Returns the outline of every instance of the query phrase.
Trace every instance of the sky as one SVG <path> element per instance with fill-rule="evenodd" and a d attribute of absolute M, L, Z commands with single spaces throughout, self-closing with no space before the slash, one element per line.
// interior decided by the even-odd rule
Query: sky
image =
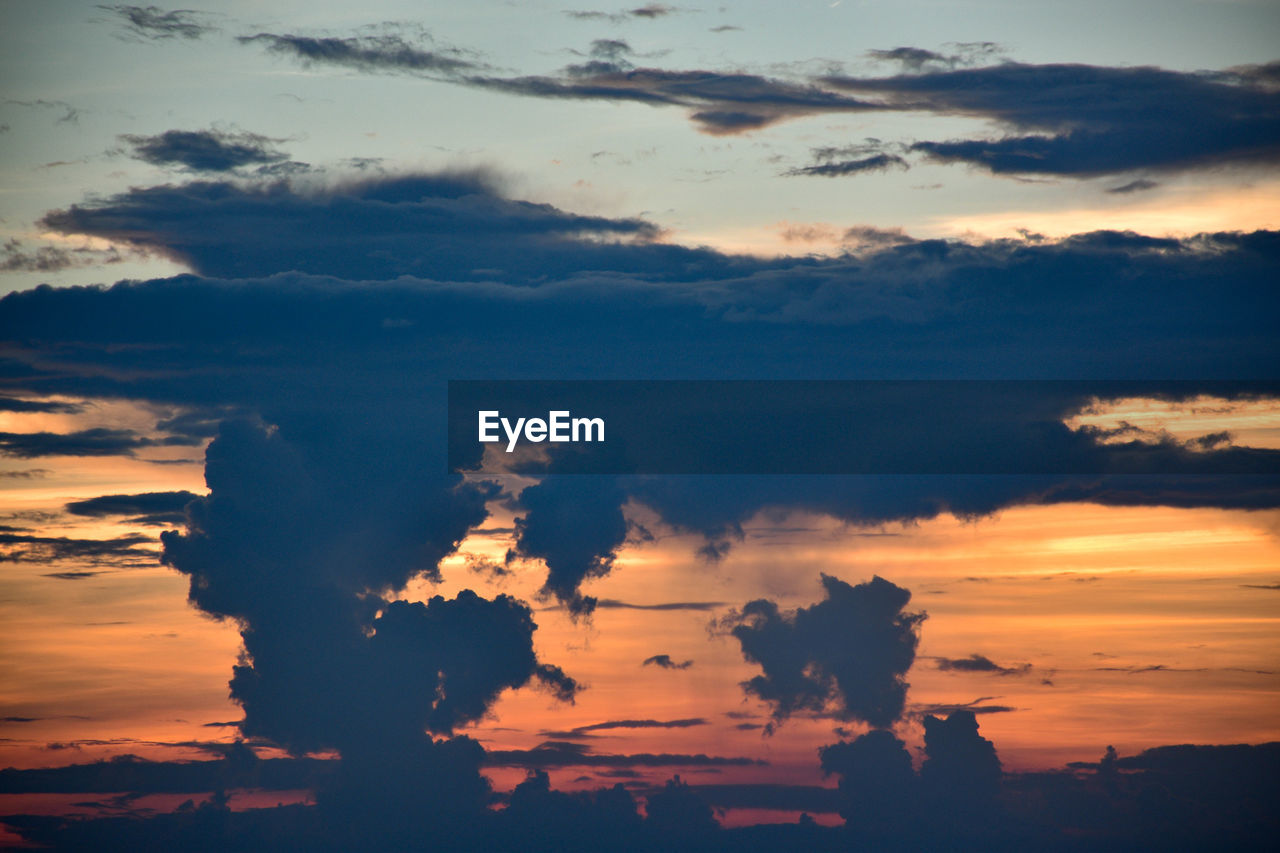
<path fill-rule="evenodd" d="M 438 846 L 598 849 L 603 836 L 643 849 L 925 849 L 944 840 L 960 849 L 1167 849 L 1169 842 L 1245 850 L 1278 828 L 1270 809 L 1280 735 L 1280 400 L 1276 284 L 1280 255 L 1280 6 L 1240 0 L 1060 4 L 949 0 L 695 6 L 504 3 L 226 3 L 188 8 L 13 0 L 0 5 L 0 760 L 0 844 L 133 850 L 201 839 L 213 849 Z M 572 474 L 572 461 L 475 455 L 464 473 L 447 468 L 446 382 L 485 380 L 955 380 L 911 415 L 872 415 L 787 439 L 806 474 Z M 823 439 L 835 430 L 865 437 L 874 458 L 943 461 L 938 469 L 813 476 L 840 455 Z M 1064 468 L 999 469 L 1002 452 L 1072 461 Z M 1033 380 L 996 390 L 964 380 Z"/>

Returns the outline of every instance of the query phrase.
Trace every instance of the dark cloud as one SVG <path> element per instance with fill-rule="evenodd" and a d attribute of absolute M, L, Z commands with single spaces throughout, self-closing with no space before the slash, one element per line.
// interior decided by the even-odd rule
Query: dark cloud
<path fill-rule="evenodd" d="M 943 53 L 916 47 L 904 46 L 891 49 L 868 51 L 867 56 L 875 61 L 898 63 L 905 71 L 920 72 L 929 69 L 948 68 L 953 69 L 958 66 L 971 65 L 989 59 L 1000 52 L 1000 46 L 992 42 L 952 43 L 953 52 Z"/>
<path fill-rule="evenodd" d="M 911 758 L 904 744 L 889 731 L 881 729 L 869 732 L 851 741 L 844 741 L 823 747 L 819 751 L 823 773 L 839 776 L 838 796 L 839 812 L 848 825 L 867 835 L 882 837 L 903 835 L 917 817 L 919 792 Z"/>
<path fill-rule="evenodd" d="M 119 455 L 132 456 L 136 450 L 149 447 L 172 446 L 196 446 L 201 442 L 182 436 L 170 436 L 158 439 L 143 436 L 132 430 L 124 429 L 92 428 L 71 433 L 53 433 L 49 432 L 27 433 L 0 432 L 0 453 L 20 458 L 34 458 L 48 456 L 102 456 Z"/>
<path fill-rule="evenodd" d="M 762 666 L 763 673 L 742 684 L 747 693 L 772 704 L 775 724 L 798 712 L 831 713 L 840 720 L 861 720 L 878 727 L 890 725 L 902 715 L 907 687 L 904 676 L 914 661 L 919 627 L 925 614 L 904 612 L 911 593 L 880 578 L 855 586 L 823 574 L 824 601 L 788 614 L 781 612 L 776 603 L 762 599 L 750 602 L 722 623 L 741 644 L 744 658 Z"/>
<path fill-rule="evenodd" d="M 611 13 L 593 10 L 564 10 L 563 14 L 575 20 L 602 20 L 614 23 L 621 23 L 631 19 L 650 20 L 677 13 L 680 9 L 665 4 L 651 3 L 643 6 Z"/>
<path fill-rule="evenodd" d="M 486 763 L 492 766 L 510 766 L 539 768 L 581 766 L 626 767 L 686 766 L 765 766 L 767 762 L 755 758 L 711 756 L 700 754 L 617 754 L 595 753 L 588 745 L 548 740 L 531 750 L 491 750 L 486 753 Z"/>
<path fill-rule="evenodd" d="M 404 396 L 393 390 L 410 376 L 449 376 L 449 346 L 490 375 L 561 375 L 567 363 L 584 376 L 633 375 L 702 376 L 918 376 L 946 363 L 949 376 L 1015 375 L 1027 364 L 1040 376 L 1270 376 L 1277 366 L 1270 321 L 1277 312 L 1271 273 L 1280 251 L 1274 234 L 1216 234 L 1176 241 L 1106 231 L 1057 241 L 942 242 L 895 235 L 856 257 L 753 259 L 650 243 L 604 245 L 595 235 L 655 233 L 647 222 L 578 217 L 544 206 L 506 200 L 479 176 L 433 175 L 314 190 L 205 183 L 137 190 L 104 203 L 50 214 L 65 229 L 116 234 L 184 259 L 206 273 L 268 275 L 302 267 L 318 273 L 230 282 L 197 278 L 13 294 L 4 299 L 7 339 L 21 342 L 11 382 L 25 393 L 110 393 L 176 404 L 258 409 L 274 422 L 290 417 L 311 432 L 338 398 L 371 399 L 401 419 Z M 1013 504 L 1092 500 L 1115 505 L 1276 506 L 1277 488 L 1269 478 L 1198 475 L 1185 477 L 749 479 L 547 481 L 525 491 L 519 553 L 549 562 L 547 590 L 587 610 L 578 588 L 583 579 L 606 572 L 627 531 L 620 507 L 628 500 L 646 503 L 679 528 L 700 533 L 722 554 L 743 522 L 765 506 L 801 507 L 861 524 L 934 517 L 942 511 L 977 517 Z M 1267 454 L 1223 446 L 1209 454 L 1175 443 L 1134 441 L 1105 449 L 1108 467 L 1125 458 L 1126 470 L 1169 470 L 1170 463 L 1265 470 Z M 1101 436 L 1053 427 L 1059 452 L 1096 452 Z M 1074 413 L 1084 398 L 1068 393 L 1026 414 L 1047 423 Z M 60 365 L 83 363 L 82 372 L 36 367 L 45 347 L 77 340 L 77 353 L 59 352 Z M 362 282 L 414 269 L 464 282 L 401 279 L 370 288 Z M 323 380 L 292 397 L 279 395 L 277 384 L 306 375 Z M 424 397 L 409 424 L 428 424 L 438 403 Z M 574 335 L 547 340 L 549 328 L 574 328 Z M 270 228 L 246 228 L 246 219 L 279 223 Z M 420 437 L 412 456 L 433 452 Z M 161 366 L 172 379 L 146 378 Z M 119 318 L 108 330 L 94 318 Z M 899 435 L 903 453 L 919 452 Z"/>
<path fill-rule="evenodd" d="M 96 7 L 114 14 L 123 22 L 126 34 L 136 39 L 156 41 L 177 38 L 194 40 L 218 30 L 207 22 L 210 16 L 202 12 L 184 9 L 167 11 L 155 6 L 113 5 L 101 5 Z"/>
<path fill-rule="evenodd" d="M 1107 189 L 1106 192 L 1113 194 L 1129 194 L 1146 191 L 1157 188 L 1160 183 L 1145 179 L 1137 179 L 1118 186 Z"/>
<path fill-rule="evenodd" d="M 868 51 L 867 55 L 872 59 L 878 61 L 899 63 L 908 70 L 919 71 L 927 64 L 948 64 L 949 57 L 934 51 L 913 47 L 900 47 L 891 49 L 880 49 Z"/>
<path fill-rule="evenodd" d="M 688 660 L 678 663 L 672 660 L 670 656 L 666 654 L 658 654 L 645 659 L 642 664 L 643 666 L 654 665 L 666 669 L 689 669 L 693 664 L 693 660 Z"/>
<path fill-rule="evenodd" d="M 245 713 L 241 732 L 294 750 L 336 747 L 342 764 L 317 783 L 317 806 L 242 818 L 219 810 L 198 817 L 252 835 L 268 820 L 318 826 L 303 847 L 402 849 L 470 822 L 481 833 L 492 799 L 480 766 L 636 768 L 750 766 L 750 758 L 666 753 L 613 755 L 556 740 L 531 750 L 489 752 L 465 737 L 437 739 L 482 718 L 505 688 L 538 684 L 567 701 L 578 684 L 534 654 L 532 610 L 505 595 L 488 601 L 470 593 L 418 603 L 392 601 L 412 578 L 438 579 L 438 562 L 483 522 L 498 489 L 444 474 L 444 383 L 465 363 L 467 375 L 716 378 L 999 376 L 1274 377 L 1275 234 L 1221 234 L 1178 240 L 1105 232 L 1058 241 L 966 243 L 893 239 L 854 258 L 757 260 L 656 244 L 651 223 L 587 217 L 506 198 L 482 176 L 432 175 L 322 188 L 205 182 L 137 190 L 50 216 L 76 234 L 121 230 L 125 240 L 186 259 L 202 275 L 90 288 L 40 288 L 0 299 L 6 394 L 125 398 L 164 407 L 164 432 L 201 442 L 222 421 L 205 457 L 209 495 L 190 501 L 185 531 L 164 536 L 165 560 L 191 579 L 190 599 L 206 613 L 236 621 L 245 645 L 230 688 Z M 1113 505 L 1276 506 L 1275 478 L 1225 475 L 781 478 L 590 477 L 566 474 L 526 489 L 516 510 L 520 555 L 548 561 L 547 592 L 585 605 L 581 582 L 608 569 L 629 532 L 621 508 L 630 500 L 650 507 L 665 523 L 726 547 L 746 519 L 766 507 L 810 510 L 862 525 L 954 513 L 970 519 L 1009 505 L 1091 499 Z M 886 725 L 899 717 L 919 618 L 902 612 L 908 593 L 882 580 L 855 587 L 827 578 L 825 601 L 787 614 L 768 600 L 747 605 L 730 626 L 763 672 L 747 689 L 785 714 L 810 711 Z M 1095 436 L 1066 436 L 1056 425 L 1090 396 L 1073 392 L 1028 397 L 1008 417 L 1041 419 L 1062 442 L 1093 445 Z M 1199 452 L 1253 467 L 1268 461 L 1231 447 L 1129 446 L 1138 436 L 1118 436 L 1121 454 L 1164 464 Z M 985 446 L 959 424 L 934 444 Z M 576 808 L 534 784 L 525 793 L 571 815 Z M 60 834 L 93 829 L 46 829 L 65 848 L 102 849 Z M 674 600 L 671 604 L 621 606 L 707 610 L 718 605 Z M 1197 381 L 1166 392 L 1179 399 L 1214 386 Z M 1009 708 L 977 702 L 955 709 L 987 714 Z M 202 844 L 230 850 L 238 845 L 214 832 Z"/>
<path fill-rule="evenodd" d="M 656 106 L 679 106 L 688 109 L 690 118 L 700 131 L 715 135 L 733 134 L 766 127 L 788 118 L 827 113 L 856 112 L 888 108 L 809 83 L 778 80 L 748 73 L 621 67 L 611 63 L 596 68 L 580 67 L 561 76 L 500 77 L 485 75 L 469 75 L 456 81 L 463 84 L 502 93 L 542 98 L 600 100 L 641 103 Z"/>
<path fill-rule="evenodd" d="M 637 604 L 619 601 L 614 599 L 600 599 L 595 606 L 599 609 L 630 609 L 664 611 L 682 610 L 701 611 L 712 611 L 726 605 L 724 602 L 673 602 L 654 604 Z"/>
<path fill-rule="evenodd" d="M 62 580 L 80 580 L 87 579 L 101 575 L 104 572 L 90 571 L 67 571 L 63 572 L 46 573 L 42 576 Z"/>
<path fill-rule="evenodd" d="M 1030 663 L 1017 666 L 1002 666 L 982 655 L 975 653 L 966 658 L 956 658 L 934 657 L 938 670 L 945 671 L 988 673 L 1003 675 L 1022 675 L 1030 671 L 1031 667 Z"/>
<path fill-rule="evenodd" d="M 183 508 L 198 495 L 185 491 L 144 493 L 132 495 L 107 495 L 66 504 L 65 510 L 74 515 L 91 517 L 134 516 L 130 521 L 142 524 L 178 524 L 184 521 Z"/>
<path fill-rule="evenodd" d="M 384 602 L 381 595 L 400 589 L 415 575 L 438 576 L 437 565 L 485 515 L 483 504 L 491 492 L 423 472 L 408 455 L 375 463 L 351 444 L 347 455 L 335 457 L 328 443 L 292 442 L 279 433 L 250 422 L 226 422 L 207 452 L 206 478 L 211 494 L 188 505 L 187 533 L 163 533 L 164 561 L 191 577 L 191 601 L 208 613 L 240 620 L 247 658 L 231 679 L 231 694 L 245 708 L 244 734 L 269 738 L 298 752 L 332 746 L 355 754 L 419 743 L 424 729 L 444 733 L 482 716 L 500 691 L 536 680 L 569 702 L 578 686 L 558 669 L 539 662 L 532 649 L 533 619 L 528 607 L 504 595 L 489 602 L 466 590 L 450 601 L 438 596 L 426 603 Z M 421 760 L 431 762 L 435 749 L 424 743 Z"/>
<path fill-rule="evenodd" d="M 606 575 L 612 568 L 614 552 L 625 542 L 627 527 L 621 508 L 626 497 L 613 481 L 607 478 L 549 477 L 523 490 L 519 500 L 526 514 L 516 518 L 516 548 L 521 556 L 544 559 L 549 570 L 543 594 L 553 594 L 575 615 L 589 615 L 597 603 L 595 598 L 581 594 L 579 587 L 586 579 Z"/>
<path fill-rule="evenodd" d="M 27 413 L 76 413 L 83 410 L 83 404 L 56 401 L 19 399 L 15 398 L 0 397 L 0 411 L 4 412 Z"/>
<path fill-rule="evenodd" d="M 879 154 L 859 159 L 818 163 L 789 170 L 783 174 L 790 176 L 812 176 L 831 177 L 844 176 L 867 172 L 882 171 L 892 167 L 908 168 L 907 160 L 897 155 L 885 154 Z"/>
<path fill-rule="evenodd" d="M 133 158 L 158 166 L 179 166 L 193 172 L 227 172 L 246 166 L 279 164 L 289 158 L 287 154 L 270 146 L 279 141 L 254 133 L 211 129 L 194 131 L 171 130 L 152 136 L 127 134 L 120 137 L 133 148 Z"/>
<path fill-rule="evenodd" d="M 305 66 L 330 65 L 365 72 L 407 73 L 429 77 L 453 75 L 481 67 L 456 49 L 435 46 L 429 37 L 424 35 L 425 44 L 415 44 L 398 34 L 381 34 L 350 37 L 315 37 L 290 34 L 259 33 L 255 35 L 238 37 L 241 44 L 261 44 L 271 52 L 301 61 Z"/>
<path fill-rule="evenodd" d="M 1227 80 L 1215 74 L 1170 71 L 1151 67 L 1121 68 L 1068 64 L 1032 65 L 1011 62 L 993 66 L 882 78 L 828 77 L 823 81 L 838 91 L 883 98 L 888 106 L 948 115 L 989 118 L 1009 134 L 1000 138 L 915 142 L 910 148 L 938 161 L 972 163 L 998 174 L 1031 174 L 1088 177 L 1138 170 L 1173 171 L 1226 165 L 1267 166 L 1280 159 L 1280 93 L 1246 76 Z"/>
<path fill-rule="evenodd" d="M 993 744 L 980 735 L 977 720 L 972 710 L 954 710 L 944 719 L 929 715 L 923 719 L 926 758 L 920 769 L 921 782 L 940 803 L 943 821 L 947 823 L 968 823 L 974 820 L 982 820 L 993 804 L 1002 780 L 1002 768 Z"/>
<path fill-rule="evenodd" d="M 998 174 L 1091 177 L 1143 170 L 1165 172 L 1224 166 L 1268 166 L 1280 159 L 1280 93 L 1273 84 L 1273 65 L 1216 72 L 1181 72 L 1149 67 L 1125 68 L 1086 65 L 1005 63 L 963 68 L 990 59 L 999 49 L 987 42 L 961 44 L 949 55 L 910 46 L 872 52 L 875 58 L 903 63 L 912 72 L 885 77 L 828 76 L 797 81 L 730 71 L 635 68 L 615 52 L 553 75 L 494 76 L 453 52 L 418 49 L 395 35 L 342 38 L 315 38 L 265 33 L 243 38 L 307 63 L 330 63 L 362 70 L 422 74 L 457 84 L 528 97 L 617 101 L 683 107 L 700 131 L 735 135 L 801 116 L 868 111 L 908 111 L 989 119 L 1005 134 L 1001 137 L 914 142 L 908 149 L 933 160 L 974 164 Z M 794 174 L 839 175 L 906 164 L 899 154 L 798 168 Z M 577 16 L 608 17 L 606 13 L 570 13 Z"/>
<path fill-rule="evenodd" d="M 619 220 L 567 214 L 552 207 L 503 199 L 488 174 L 477 172 L 372 179 L 313 192 L 283 183 L 244 186 L 228 182 L 197 182 L 136 189 L 104 200 L 46 214 L 43 226 L 59 232 L 98 236 L 171 258 L 207 275 L 245 277 L 292 270 L 337 275 L 359 280 L 417 275 L 456 280 L 499 277 L 508 280 L 570 274 L 574 263 L 586 263 L 588 269 L 623 265 L 658 267 L 659 260 L 699 259 L 698 253 L 666 246 L 642 253 L 638 247 L 588 243 L 584 238 L 649 241 L 659 233 L 653 225 L 637 219 Z"/>
<path fill-rule="evenodd" d="M 688 718 L 664 721 L 646 719 L 640 720 L 624 720 L 610 721 L 578 727 L 574 730 L 587 732 L 600 730 L 619 729 L 647 729 L 651 728 L 668 729 L 675 729 L 701 726 L 709 724 L 702 718 Z"/>
<path fill-rule="evenodd" d="M 15 238 L 10 238 L 0 248 L 0 272 L 56 272 L 66 269 L 120 263 L 126 259 L 124 254 L 114 247 L 99 249 L 86 247 L 40 246 L 31 251 L 25 249 L 23 243 Z"/>
<path fill-rule="evenodd" d="M 1009 713 L 1017 711 L 1015 707 L 1004 705 L 985 704 L 998 697 L 981 697 L 970 702 L 964 703 L 937 703 L 915 704 L 911 705 L 908 716 L 914 719 L 921 719 L 930 715 L 949 715 L 959 711 L 963 711 L 978 715 L 997 713 Z"/>
<path fill-rule="evenodd" d="M 75 560 L 93 565 L 132 566 L 156 565 L 158 555 L 154 547 L 154 538 L 134 534 L 104 540 L 41 536 L 0 532 L 0 561 L 9 562 L 47 563 L 60 560 Z M 77 579 L 88 576 L 72 572 L 49 576 L 68 576 L 63 579 Z"/>

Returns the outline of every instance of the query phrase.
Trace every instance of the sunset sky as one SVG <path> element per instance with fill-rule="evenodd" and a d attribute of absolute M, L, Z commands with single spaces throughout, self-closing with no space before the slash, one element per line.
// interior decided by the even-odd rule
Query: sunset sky
<path fill-rule="evenodd" d="M 758 2 L 706 6 L 512 3 L 220 3 L 183 8 L 8 0 L 0 13 L 0 766 L 32 771 L 130 755 L 158 763 L 216 760 L 242 740 L 261 758 L 340 757 L 353 774 L 439 738 L 469 736 L 488 752 L 481 771 L 501 796 L 542 766 L 556 791 L 626 786 L 640 799 L 680 773 L 727 827 L 811 817 L 841 826 L 818 749 L 886 728 L 922 767 L 925 718 L 970 710 L 1009 775 L 1179 744 L 1262 744 L 1280 740 L 1280 310 L 1280 39 L 1280 5 L 1262 0 Z M 981 477 L 642 477 L 516 473 L 493 454 L 464 477 L 445 472 L 445 383 L 465 379 L 1136 380 L 1126 393 L 1033 396 L 997 416 L 1037 427 L 1054 447 L 1090 451 L 1090 470 Z M 213 792 L 25 786 L 0 786 L 0 816 L 158 814 Z M 868 685 L 822 679 L 863 618 L 892 620 L 897 643 L 919 639 L 904 669 L 866 639 Z M 986 446 L 940 410 L 935 424 L 902 426 L 898 452 Z M 232 809 L 317 801 L 314 788 L 235 788 Z M 909 604 L 885 606 L 877 577 L 909 593 Z M 860 694 L 907 684 L 896 704 Z M 0 845 L 39 839 L 12 822 Z M 727 785 L 757 785 L 758 798 L 728 796 Z"/>

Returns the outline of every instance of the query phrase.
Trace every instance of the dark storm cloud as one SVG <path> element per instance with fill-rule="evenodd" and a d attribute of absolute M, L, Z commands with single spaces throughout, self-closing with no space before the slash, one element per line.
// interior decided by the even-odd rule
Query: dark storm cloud
<path fill-rule="evenodd" d="M 416 574 L 438 577 L 438 564 L 485 515 L 484 503 L 493 493 L 423 469 L 432 460 L 416 458 L 409 446 L 379 461 L 360 451 L 367 443 L 354 432 L 350 444 L 290 439 L 251 421 L 227 421 L 207 452 L 206 479 L 211 494 L 187 505 L 187 533 L 163 533 L 164 561 L 191 577 L 191 601 L 208 613 L 240 620 L 247 658 L 234 672 L 230 693 L 245 709 L 244 734 L 272 739 L 296 752 L 335 746 L 347 757 L 396 750 L 426 750 L 420 760 L 435 761 L 439 750 L 421 741 L 423 730 L 445 733 L 482 716 L 501 690 L 537 681 L 562 700 L 571 701 L 578 685 L 557 668 L 540 662 L 532 650 L 533 618 L 527 606 L 505 595 L 487 601 L 466 589 L 451 601 L 437 596 L 426 603 L 384 602 L 381 596 L 400 589 Z"/>
<path fill-rule="evenodd" d="M 982 673 L 989 673 L 1001 675 L 1021 675 L 1030 671 L 1032 665 L 1026 664 L 1018 666 L 1002 666 L 982 655 L 975 653 L 966 658 L 957 658 L 935 657 L 936 666 L 941 671 L 948 671 Z"/>
<path fill-rule="evenodd" d="M 761 665 L 763 673 L 742 684 L 746 692 L 772 705 L 775 724 L 798 712 L 832 713 L 840 720 L 860 720 L 878 727 L 889 726 L 902 715 L 907 685 L 903 677 L 914 661 L 919 625 L 926 615 L 904 612 L 911 593 L 878 577 L 857 587 L 823 574 L 824 601 L 783 614 L 774 602 L 762 599 L 751 602 L 721 622 L 740 643 L 745 660 Z"/>
<path fill-rule="evenodd" d="M 153 165 L 166 166 L 180 166 L 193 172 L 228 172 L 244 166 L 278 164 L 289 159 L 287 154 L 272 147 L 271 143 L 280 141 L 253 133 L 211 129 L 194 131 L 169 130 L 157 135 L 139 135 L 127 134 L 119 137 L 132 146 L 134 158 Z"/>
<path fill-rule="evenodd" d="M 664 669 L 674 669 L 681 670 L 690 668 L 694 662 L 693 660 L 688 660 L 678 663 L 674 661 L 668 654 L 658 654 L 645 659 L 642 664 L 644 666 L 654 665 Z"/>
<path fill-rule="evenodd" d="M 111 394 L 197 408 L 180 436 L 207 436 L 221 411 L 259 412 L 319 453 L 322 443 L 348 439 L 356 446 L 381 446 L 385 428 L 402 433 L 394 447 L 435 478 L 432 430 L 440 402 L 413 383 L 452 377 L 462 352 L 478 376 L 701 377 L 1137 376 L 1270 377 L 1280 370 L 1272 331 L 1278 310 L 1273 281 L 1280 243 L 1272 232 L 1157 239 L 1104 231 L 1055 241 L 952 242 L 878 238 L 858 257 L 753 259 L 648 242 L 658 229 L 648 222 L 587 217 L 505 198 L 481 175 L 444 174 L 395 178 L 304 191 L 282 183 L 248 187 L 212 182 L 149 188 L 49 215 L 49 226 L 129 241 L 183 259 L 205 274 L 265 276 L 231 281 L 193 277 L 95 288 L 42 289 L 5 296 L 0 321 L 9 359 L 4 366 L 13 394 Z M 1105 464 L 1090 470 L 1220 472 L 1178 476 L 781 479 L 548 480 L 525 491 L 518 554 L 548 561 L 548 590 L 585 613 L 581 582 L 606 572 L 628 532 L 620 509 L 629 499 L 647 504 L 679 529 L 700 533 L 722 554 L 743 522 L 767 506 L 802 508 L 861 524 L 929 518 L 948 511 L 974 518 L 1014 504 L 1090 500 L 1112 505 L 1270 507 L 1279 501 L 1273 479 L 1220 473 L 1269 470 L 1275 452 L 1065 429 L 1058 421 L 1089 401 L 1074 393 L 997 410 L 1046 425 L 1040 436 L 1060 452 L 1093 454 Z M 959 447 L 943 425 L 930 442 Z M 916 452 L 904 432 L 893 439 L 903 452 Z M 433 278 L 391 280 L 410 270 Z"/>
<path fill-rule="evenodd" d="M 1009 134 L 1001 138 L 917 142 L 911 149 L 938 161 L 972 163 L 998 174 L 1038 174 L 1089 177 L 1140 169 L 1171 171 L 1226 165 L 1268 166 L 1280 160 L 1280 92 L 1251 78 L 1224 79 L 1215 74 L 1170 71 L 1153 67 L 1119 68 L 1087 65 L 1006 63 L 994 66 L 883 78 L 827 77 L 823 82 L 839 91 L 884 98 L 890 106 L 943 115 L 980 117 L 992 120 Z"/>
<path fill-rule="evenodd" d="M 95 7 L 114 14 L 123 22 L 126 33 L 139 40 L 164 40 L 176 38 L 194 40 L 213 32 L 217 32 L 217 28 L 207 23 L 208 15 L 202 12 L 182 9 L 167 11 L 155 6 L 115 5 L 102 5 Z"/>
<path fill-rule="evenodd" d="M 426 36 L 427 45 L 417 45 L 398 34 L 380 34 L 349 37 L 317 37 L 288 34 L 259 33 L 255 35 L 238 37 L 240 44 L 263 44 L 268 51 L 301 61 L 305 65 L 330 65 L 364 72 L 405 73 L 428 76 L 448 76 L 482 67 L 456 50 L 448 47 L 436 48 Z"/>
<path fill-rule="evenodd" d="M 72 268 L 120 263 L 125 260 L 125 256 L 116 248 L 96 249 L 86 247 L 40 246 L 28 251 L 20 240 L 10 238 L 0 248 L 0 272 L 54 272 Z"/>
<path fill-rule="evenodd" d="M 0 453 L 20 458 L 34 458 L 48 456 L 110 456 L 117 455 L 132 456 L 136 450 L 149 447 L 172 446 L 197 446 L 200 441 L 181 436 L 170 436 L 157 439 L 143 436 L 132 430 L 124 429 L 92 428 L 71 433 L 53 433 L 49 432 L 27 433 L 0 432 Z"/>

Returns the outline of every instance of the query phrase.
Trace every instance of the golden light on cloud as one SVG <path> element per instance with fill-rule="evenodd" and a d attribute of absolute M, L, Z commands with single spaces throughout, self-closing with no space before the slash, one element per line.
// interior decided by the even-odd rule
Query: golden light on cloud
<path fill-rule="evenodd" d="M 1133 231 L 1147 235 L 1181 237 L 1221 231 L 1252 231 L 1258 229 L 1273 229 L 1280 225 L 1280 180 L 1261 180 L 1247 186 L 1225 189 L 1218 186 L 1176 186 L 1153 191 L 1150 199 L 1107 196 L 1109 203 L 1077 207 L 1061 205 L 1045 210 L 1027 209 L 944 217 L 934 221 L 921 232 L 937 237 L 1018 238 L 1026 230 L 1052 239 L 1099 230 Z"/>

